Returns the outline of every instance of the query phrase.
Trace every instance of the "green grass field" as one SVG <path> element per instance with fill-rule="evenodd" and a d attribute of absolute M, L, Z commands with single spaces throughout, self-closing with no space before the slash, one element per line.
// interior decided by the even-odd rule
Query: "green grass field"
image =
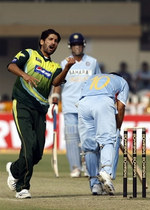
<path fill-rule="evenodd" d="M 60 177 L 58 178 L 55 177 L 51 166 L 51 154 L 44 154 L 43 158 L 37 166 L 35 166 L 33 176 L 31 182 L 31 188 L 30 190 L 32 197 L 31 199 L 17 200 L 15 197 L 15 193 L 9 190 L 6 183 L 7 181 L 7 174 L 5 170 L 5 166 L 8 161 L 13 161 L 17 159 L 18 154 L 0 154 L 0 209 L 5 210 L 25 210 L 30 209 L 28 210 L 54 209 L 52 210 L 59 209 L 78 210 L 83 209 L 90 210 L 103 209 L 101 210 L 134 209 L 139 210 L 143 209 L 147 210 L 150 209 L 149 203 L 150 201 L 150 184 L 149 180 L 150 174 L 150 167 L 149 163 L 150 159 L 150 156 L 147 156 L 147 180 L 149 187 L 147 190 L 147 197 L 142 199 L 141 190 L 141 184 L 138 179 L 137 194 L 138 192 L 137 198 L 132 199 L 132 173 L 130 165 L 128 166 L 129 171 L 128 188 L 129 194 L 127 198 L 123 198 L 122 193 L 123 184 L 122 180 L 122 156 L 120 155 L 116 181 L 113 182 L 116 190 L 115 196 L 92 196 L 89 188 L 88 177 L 74 178 L 70 178 L 69 173 L 69 166 L 65 154 L 58 154 L 59 169 L 59 173 Z M 138 157 L 138 164 L 141 165 L 141 159 L 142 158 Z"/>

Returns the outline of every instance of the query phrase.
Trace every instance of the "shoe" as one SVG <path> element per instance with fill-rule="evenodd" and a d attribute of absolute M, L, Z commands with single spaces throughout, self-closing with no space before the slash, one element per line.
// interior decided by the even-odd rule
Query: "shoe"
<path fill-rule="evenodd" d="M 100 172 L 99 177 L 100 183 L 101 181 L 104 185 L 104 190 L 105 190 L 107 194 L 112 195 L 114 195 L 115 190 L 112 182 L 111 177 L 109 174 L 104 171 L 102 172 Z"/>
<path fill-rule="evenodd" d="M 22 199 L 31 198 L 31 195 L 27 189 L 25 189 L 21 190 L 21 191 L 16 193 L 16 198 Z"/>
<path fill-rule="evenodd" d="M 102 195 L 108 195 L 108 193 L 106 192 L 104 184 L 101 182 L 102 191 Z"/>
<path fill-rule="evenodd" d="M 101 184 L 94 184 L 94 186 L 92 188 L 92 195 L 102 195 L 103 194 L 102 190 L 103 192 Z"/>
<path fill-rule="evenodd" d="M 73 169 L 73 170 L 70 175 L 72 178 L 77 178 L 81 176 L 81 171 L 77 168 Z"/>
<path fill-rule="evenodd" d="M 6 165 L 6 170 L 8 173 L 8 175 L 7 184 L 10 189 L 10 190 L 15 191 L 16 189 L 16 183 L 18 180 L 14 178 L 10 170 L 10 169 L 12 162 L 8 162 Z"/>

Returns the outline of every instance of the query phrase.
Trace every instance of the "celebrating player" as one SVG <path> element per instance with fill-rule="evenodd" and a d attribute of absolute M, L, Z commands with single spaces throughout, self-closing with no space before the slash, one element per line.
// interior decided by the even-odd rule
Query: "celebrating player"
<path fill-rule="evenodd" d="M 30 187 L 30 180 L 32 176 L 33 170 L 33 166 L 39 162 L 42 157 L 45 141 L 46 118 L 46 114 L 49 106 L 48 98 L 52 85 L 56 86 L 61 84 L 64 80 L 67 73 L 69 69 L 75 62 L 74 58 L 70 58 L 66 64 L 63 72 L 59 64 L 52 61 L 50 56 L 54 53 L 61 39 L 60 35 L 54 29 L 49 29 L 42 32 L 39 43 L 40 50 L 26 49 L 18 53 L 8 66 L 8 70 L 18 76 L 13 88 L 12 96 L 13 102 L 13 113 L 14 119 L 18 132 L 21 142 L 21 148 L 18 160 L 12 163 L 12 162 L 7 163 L 6 168 L 8 174 L 8 178 L 7 183 L 10 189 L 16 192 L 16 198 L 31 198 L 31 195 L 29 191 Z"/>
<path fill-rule="evenodd" d="M 81 152 L 80 139 L 78 129 L 78 117 L 77 108 L 75 104 L 79 99 L 81 91 L 81 88 L 83 84 L 88 78 L 90 76 L 94 74 L 99 73 L 101 72 L 99 66 L 99 65 L 96 59 L 88 55 L 84 54 L 84 49 L 86 45 L 86 43 L 85 39 L 81 33 L 74 33 L 70 35 L 68 45 L 72 52 L 72 55 L 69 56 L 69 58 L 74 58 L 76 62 L 70 69 L 67 75 L 66 79 L 66 83 L 62 85 L 62 109 L 64 116 L 65 131 L 65 135 L 67 155 L 70 166 L 70 172 L 71 170 L 70 176 L 73 177 L 80 177 L 81 175 L 82 166 L 81 161 Z M 54 87 L 54 92 L 52 95 L 52 99 L 53 105 L 57 110 L 57 106 L 56 103 L 58 103 L 59 96 L 60 92 L 60 88 L 56 87 L 55 89 Z M 62 69 L 64 69 L 67 62 L 67 58 L 61 62 Z"/>
<path fill-rule="evenodd" d="M 98 195 L 103 194 L 104 190 L 108 194 L 113 195 L 115 191 L 111 178 L 113 160 L 114 150 L 114 146 L 116 139 L 117 129 L 120 129 L 121 127 L 124 115 L 126 101 L 127 101 L 129 89 L 127 82 L 121 77 L 112 73 L 108 74 L 99 74 L 91 76 L 84 85 L 78 105 L 79 127 L 79 131 L 81 142 L 82 149 L 85 153 L 85 159 L 88 172 L 90 176 L 90 187 L 93 195 Z M 118 113 L 116 117 L 116 108 Z M 117 108 L 114 104 L 117 103 Z"/>

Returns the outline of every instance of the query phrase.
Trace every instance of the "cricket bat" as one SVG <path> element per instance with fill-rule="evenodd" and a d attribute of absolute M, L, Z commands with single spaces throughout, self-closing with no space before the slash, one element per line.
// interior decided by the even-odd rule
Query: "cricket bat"
<path fill-rule="evenodd" d="M 139 167 L 137 163 L 137 175 L 141 183 L 142 183 L 142 171 L 140 167 Z M 132 155 L 129 153 L 127 153 L 127 157 L 129 164 L 130 162 L 131 167 L 133 167 L 132 159 Z M 124 151 L 124 147 L 121 143 L 120 145 L 120 148 L 122 152 Z M 146 184 L 146 188 L 148 188 L 147 182 Z"/>
<path fill-rule="evenodd" d="M 51 163 L 56 177 L 59 177 L 58 167 L 57 152 L 57 132 L 56 128 L 57 124 L 56 126 L 57 122 L 57 117 L 56 112 L 54 109 L 53 116 L 53 143 L 52 152 L 52 156 Z"/>

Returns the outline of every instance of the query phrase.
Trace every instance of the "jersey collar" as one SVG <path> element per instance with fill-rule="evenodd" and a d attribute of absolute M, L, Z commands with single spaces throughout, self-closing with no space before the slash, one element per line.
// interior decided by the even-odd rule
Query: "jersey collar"
<path fill-rule="evenodd" d="M 50 56 L 49 58 L 44 56 L 42 52 L 38 49 L 37 52 L 43 57 L 45 61 L 51 61 L 51 60 Z"/>

